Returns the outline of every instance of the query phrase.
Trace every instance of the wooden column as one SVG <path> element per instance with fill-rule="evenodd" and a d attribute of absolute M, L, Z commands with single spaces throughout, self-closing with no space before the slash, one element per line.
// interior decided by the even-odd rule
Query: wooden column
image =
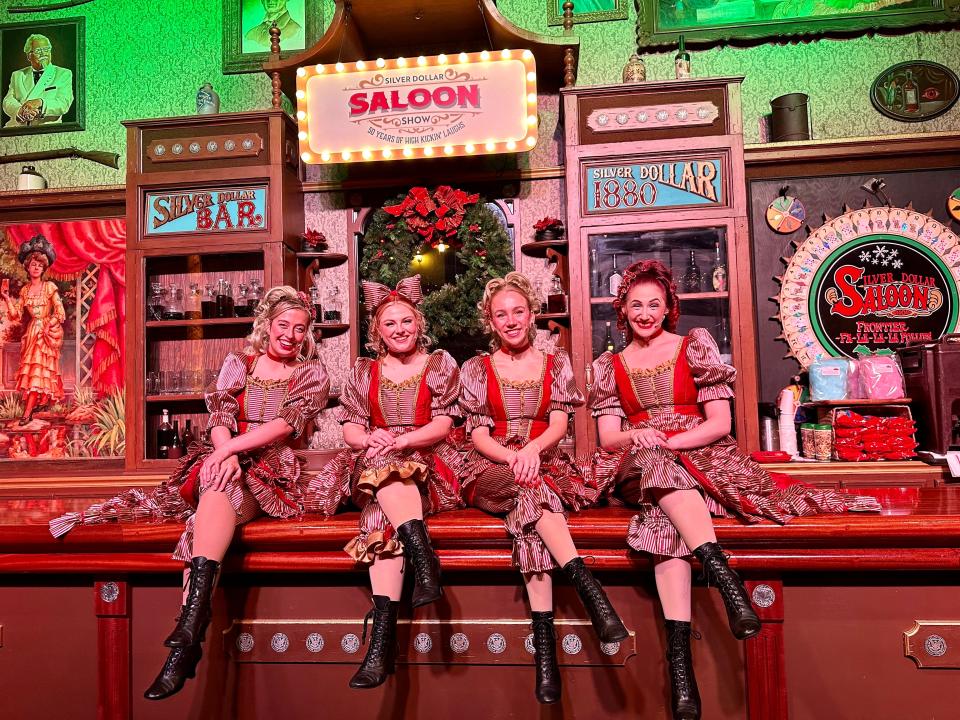
<path fill-rule="evenodd" d="M 781 580 L 745 581 L 746 587 L 762 625 L 761 634 L 745 642 L 746 662 L 746 683 L 748 711 L 747 720 L 786 720 L 788 715 L 783 626 L 784 617 L 783 602 L 783 585 Z"/>
<path fill-rule="evenodd" d="M 95 603 L 95 612 L 97 616 L 97 716 L 99 720 L 125 720 L 131 717 L 132 711 L 131 678 L 131 645 L 129 587 L 126 582 L 104 581 L 94 583 Z"/>

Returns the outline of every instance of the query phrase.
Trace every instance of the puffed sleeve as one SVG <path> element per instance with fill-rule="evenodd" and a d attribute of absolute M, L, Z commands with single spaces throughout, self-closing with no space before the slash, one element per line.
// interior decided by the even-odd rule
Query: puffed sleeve
<path fill-rule="evenodd" d="M 302 434 L 307 424 L 317 416 L 326 405 L 329 397 L 330 381 L 324 366 L 319 360 L 312 360 L 297 367 L 292 374 L 285 399 L 278 413 L 278 417 L 288 423 L 293 430 L 292 437 L 297 438 Z"/>
<path fill-rule="evenodd" d="M 703 328 L 695 328 L 690 331 L 686 354 L 688 363 L 698 390 L 697 402 L 701 403 L 713 400 L 734 398 L 734 392 L 731 386 L 736 377 L 736 369 L 721 361 L 717 344 L 711 334 Z"/>
<path fill-rule="evenodd" d="M 613 354 L 607 351 L 593 362 L 593 384 L 590 389 L 589 406 L 593 417 L 598 417 L 604 415 L 611 415 L 625 418 L 617 387 L 613 361 Z"/>
<path fill-rule="evenodd" d="M 575 408 L 584 405 L 584 395 L 576 384 L 571 363 L 567 352 L 558 348 L 554 353 L 549 411 L 558 410 L 569 414 L 573 412 Z"/>
<path fill-rule="evenodd" d="M 340 405 L 335 412 L 335 420 L 341 424 L 348 423 L 353 423 L 369 429 L 370 415 L 369 399 L 370 377 L 370 369 L 373 361 L 369 358 L 361 357 L 355 362 L 340 398 Z"/>
<path fill-rule="evenodd" d="M 493 427 L 494 423 L 489 406 L 487 392 L 488 386 L 484 355 L 469 359 L 461 368 L 460 375 L 461 390 L 460 399 L 460 408 L 466 420 L 466 432 L 470 433 L 473 429 L 483 426 Z"/>
<path fill-rule="evenodd" d="M 459 404 L 461 388 L 459 367 L 451 355 L 445 351 L 438 351 L 432 355 L 429 361 L 431 367 L 427 375 L 426 380 L 431 396 L 431 418 L 442 415 L 458 418 L 462 416 Z"/>
<path fill-rule="evenodd" d="M 230 353 L 224 361 L 215 384 L 208 388 L 205 394 L 205 400 L 209 415 L 206 428 L 208 432 L 213 428 L 219 426 L 227 427 L 233 433 L 237 433 L 237 416 L 239 412 L 239 405 L 237 397 L 245 387 L 248 368 L 247 358 L 241 353 Z"/>
<path fill-rule="evenodd" d="M 66 321 L 66 315 L 64 306 L 56 284 L 52 282 L 48 282 L 47 287 L 47 291 L 52 307 L 52 315 L 61 325 Z"/>

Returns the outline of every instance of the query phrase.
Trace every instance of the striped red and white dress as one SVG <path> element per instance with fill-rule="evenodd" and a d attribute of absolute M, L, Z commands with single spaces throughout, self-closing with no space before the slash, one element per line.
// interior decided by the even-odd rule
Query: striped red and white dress
<path fill-rule="evenodd" d="M 365 450 L 343 449 L 311 480 L 305 503 L 307 511 L 332 515 L 351 500 L 361 509 L 358 535 L 343 549 L 358 562 L 371 563 L 379 556 L 402 555 L 402 545 L 375 497 L 377 488 L 386 483 L 398 481 L 416 483 L 420 490 L 425 515 L 463 507 L 459 492 L 459 478 L 464 468 L 461 454 L 445 439 L 430 447 L 397 451 L 369 460 Z M 383 374 L 381 362 L 367 358 L 358 358 L 341 397 L 341 405 L 336 411 L 338 422 L 359 424 L 366 429 L 383 428 L 398 436 L 425 426 L 438 416 L 460 417 L 458 402 L 460 390 L 459 369 L 454 359 L 445 351 L 437 350 L 429 355 L 422 371 L 404 382 L 395 383 Z"/>
<path fill-rule="evenodd" d="M 244 433 L 277 418 L 285 420 L 294 431 L 287 439 L 241 454 L 240 464 L 243 471 L 241 477 L 228 483 L 226 493 L 236 513 L 238 525 L 264 514 L 281 518 L 295 517 L 304 513 L 304 495 L 310 476 L 302 470 L 303 458 L 293 450 L 294 441 L 302 435 L 307 425 L 326 405 L 329 393 L 329 380 L 322 362 L 312 361 L 299 364 L 287 380 L 261 380 L 254 375 L 258 355 L 232 353 L 226 357 L 215 384 L 206 391 L 205 400 L 209 414 L 207 431 L 219 426 L 227 427 L 233 434 Z M 186 521 L 186 527 L 174 553 L 174 559 L 189 561 L 192 557 L 195 510 L 204 489 L 199 482 L 199 472 L 204 460 L 215 449 L 207 440 L 192 444 L 170 477 L 150 493 L 136 487 L 80 513 L 70 513 L 50 521 L 51 533 L 58 538 L 77 525 L 109 522 Z"/>
<path fill-rule="evenodd" d="M 581 471 L 559 447 L 555 446 L 541 453 L 540 481 L 533 488 L 519 487 L 509 466 L 490 460 L 474 449 L 467 455 L 463 494 L 467 504 L 495 515 L 505 514 L 505 528 L 514 539 L 513 560 L 523 573 L 547 571 L 557 566 L 534 526 L 545 511 L 579 510 L 592 504 L 599 497 L 595 490 L 586 486 Z M 468 434 L 476 427 L 489 426 L 494 439 L 507 448 L 519 449 L 548 429 L 550 412 L 559 411 L 569 414 L 585 402 L 583 395 L 576 386 L 568 354 L 558 349 L 554 354 L 545 354 L 540 375 L 522 383 L 500 379 L 490 354 L 485 354 L 468 360 L 461 370 L 461 405 L 465 414 Z"/>
<path fill-rule="evenodd" d="M 827 513 L 842 513 L 849 510 L 879 511 L 876 499 L 811 488 L 799 483 L 781 489 L 764 469 L 743 453 L 729 434 L 705 447 L 674 452 L 664 448 L 642 448 L 630 446 L 614 451 L 596 450 L 593 463 L 594 481 L 601 492 L 640 509 L 630 524 L 626 541 L 633 549 L 663 556 L 684 557 L 692 553 L 672 523 L 656 503 L 653 489 L 695 489 L 702 492 L 709 510 L 716 517 L 737 517 L 751 524 L 766 519 L 785 524 L 791 517 Z M 683 338 L 672 360 L 652 369 L 630 369 L 622 354 L 605 353 L 593 362 L 594 379 L 589 402 L 593 416 L 614 415 L 622 418 L 622 429 L 653 427 L 670 436 L 689 430 L 703 422 L 702 402 L 732 399 L 736 369 L 720 361 L 717 345 L 707 330 L 698 327 Z"/>

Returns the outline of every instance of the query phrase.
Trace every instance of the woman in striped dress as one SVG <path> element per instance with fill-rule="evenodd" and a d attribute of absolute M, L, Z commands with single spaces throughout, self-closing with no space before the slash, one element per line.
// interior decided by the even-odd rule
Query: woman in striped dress
<path fill-rule="evenodd" d="M 692 720 L 700 717 L 700 701 L 690 656 L 691 582 L 690 554 L 702 563 L 708 581 L 720 590 L 733 634 L 743 640 L 760 632 L 760 623 L 741 580 L 729 567 L 715 536 L 711 515 L 737 517 L 749 523 L 767 519 L 782 523 L 794 516 L 851 510 L 879 510 L 876 500 L 794 485 L 781 491 L 765 471 L 741 452 L 730 435 L 734 368 L 722 362 L 714 339 L 701 327 L 682 337 L 674 333 L 681 310 L 670 271 L 658 261 L 639 261 L 627 268 L 614 307 L 629 345 L 619 354 L 605 353 L 594 362 L 590 406 L 598 422 L 600 446 L 594 458 L 594 478 L 598 489 L 640 509 L 628 528 L 627 542 L 631 548 L 655 555 L 655 579 L 667 626 L 667 658 L 671 681 L 674 719 Z"/>
<path fill-rule="evenodd" d="M 307 296 L 285 285 L 268 290 L 258 307 L 246 350 L 227 355 L 215 384 L 204 395 L 209 413 L 207 441 L 193 443 L 169 479 L 148 494 L 136 488 L 80 513 L 72 513 L 50 521 L 51 533 L 58 538 L 78 524 L 174 520 L 187 522 L 173 557 L 184 562 L 184 596 L 177 625 L 164 644 L 172 649 L 159 674 L 145 694 L 146 699 L 159 700 L 179 692 L 187 678 L 194 678 L 211 612 L 211 600 L 218 571 L 238 525 L 262 515 L 285 518 L 303 513 L 307 476 L 301 470 L 301 458 L 293 451 L 293 441 L 302 435 L 308 423 L 323 409 L 328 399 L 329 383 L 326 371 L 315 355 L 312 327 L 312 307 Z"/>
<path fill-rule="evenodd" d="M 602 588 L 578 556 L 563 512 L 589 506 L 596 498 L 596 492 L 585 486 L 581 473 L 557 446 L 567 433 L 569 414 L 585 401 L 574 380 L 568 356 L 562 349 L 547 355 L 531 345 L 536 333 L 534 308 L 539 304 L 529 280 L 518 272 L 488 281 L 480 307 L 493 352 L 468 360 L 461 369 L 462 405 L 474 448 L 467 457 L 463 493 L 468 504 L 493 514 L 506 515 L 505 526 L 514 540 L 513 558 L 523 575 L 532 612 L 536 671 L 536 697 L 543 704 L 559 701 L 561 684 L 556 658 L 551 570 L 560 564 L 578 591 L 601 641 L 612 644 L 629 635 Z"/>
<path fill-rule="evenodd" d="M 376 359 L 357 359 L 337 411 L 347 447 L 316 476 L 308 491 L 307 509 L 331 515 L 350 498 L 362 509 L 358 536 L 344 548 L 357 562 L 368 565 L 374 604 L 365 621 L 373 619 L 371 639 L 365 658 L 349 685 L 357 689 L 379 687 L 394 670 L 397 616 L 404 575 L 404 556 L 409 560 L 414 573 L 413 608 L 436 601 L 442 593 L 439 562 L 433 550 L 423 519 L 425 515 L 461 507 L 458 489 L 463 460 L 446 438 L 458 414 L 459 370 L 453 358 L 443 350 L 427 352 L 426 320 L 417 307 L 422 299 L 419 274 L 402 280 L 394 291 L 378 283 L 363 281 L 364 302 L 370 318 L 368 347 L 377 354 Z"/>

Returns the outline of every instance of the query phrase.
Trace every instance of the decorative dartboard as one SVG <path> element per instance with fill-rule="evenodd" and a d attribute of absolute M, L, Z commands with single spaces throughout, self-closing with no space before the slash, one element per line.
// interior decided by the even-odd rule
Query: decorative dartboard
<path fill-rule="evenodd" d="M 778 317 L 791 353 L 806 368 L 819 356 L 852 356 L 853 349 L 860 344 L 874 350 L 885 348 L 895 349 L 912 342 L 935 341 L 946 334 L 956 332 L 960 307 L 960 239 L 937 220 L 908 208 L 868 207 L 828 219 L 804 240 L 796 243 L 796 252 L 788 260 L 784 275 L 778 278 L 782 288 L 775 299 L 779 306 Z"/>
<path fill-rule="evenodd" d="M 806 211 L 802 203 L 795 197 L 788 195 L 781 195 L 768 205 L 766 212 L 766 220 L 770 228 L 777 233 L 788 234 L 796 231 L 802 226 L 806 218 Z"/>

